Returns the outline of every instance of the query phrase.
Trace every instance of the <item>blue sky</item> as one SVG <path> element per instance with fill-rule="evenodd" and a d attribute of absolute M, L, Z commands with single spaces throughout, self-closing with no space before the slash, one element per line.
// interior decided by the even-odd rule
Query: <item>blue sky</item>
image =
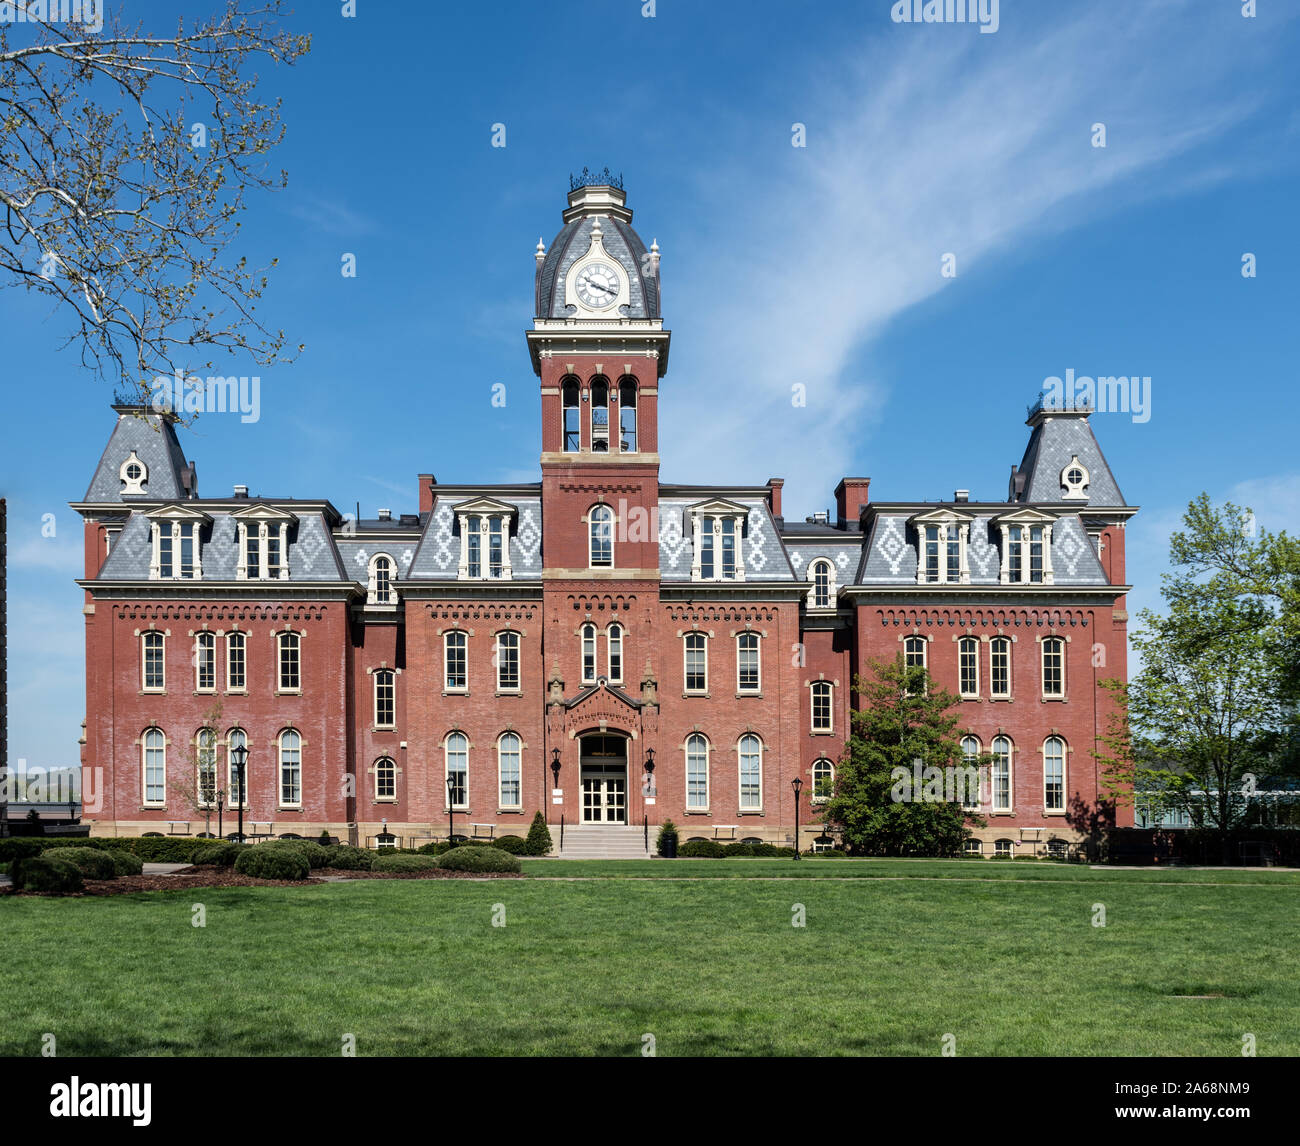
<path fill-rule="evenodd" d="M 659 0 L 648 19 L 641 0 L 418 6 L 358 0 L 355 19 L 322 0 L 292 20 L 315 44 L 301 64 L 264 73 L 265 91 L 282 98 L 288 138 L 274 161 L 289 170 L 289 190 L 253 198 L 239 249 L 257 264 L 280 258 L 263 306 L 269 321 L 308 347 L 292 365 L 262 371 L 260 421 L 213 414 L 181 436 L 208 496 L 246 482 L 256 494 L 330 497 L 340 509 L 415 511 L 417 472 L 450 482 L 536 480 L 538 397 L 523 338 L 532 314 L 533 249 L 558 231 L 570 172 L 607 165 L 624 176 L 638 231 L 661 244 L 664 316 L 675 337 L 660 407 L 664 480 L 754 483 L 785 476 L 787 517 L 827 507 L 840 475 L 870 475 L 874 499 L 1001 497 L 1027 439 L 1025 408 L 1052 374 L 1151 376 L 1151 418 L 1098 413 L 1093 425 L 1129 502 L 1144 506 L 1128 532 L 1133 607 L 1155 604 L 1169 530 L 1199 490 L 1252 505 L 1266 528 L 1300 528 L 1299 404 L 1295 397 L 1300 214 L 1296 213 L 1299 25 L 1291 5 L 1261 0 L 1257 18 L 1243 18 L 1238 0 L 1002 1 L 995 35 L 967 25 L 893 24 L 887 0 L 719 3 Z M 5 402 L 2 484 L 10 503 L 10 759 L 47 767 L 74 764 L 84 706 L 80 520 L 65 503 L 81 498 L 112 425 L 111 387 L 86 375 L 61 344 L 67 321 L 38 297 L 7 291 L 0 314 Z M 204 4 L 133 3 L 132 15 L 161 30 Z M 1241 277 L 1242 253 L 1257 255 L 1258 277 Z M 1107 147 L 1092 147 L 1092 124 L 1106 124 Z M 339 274 L 344 253 L 357 256 L 357 277 Z M 806 386 L 807 407 L 790 405 L 793 383 Z M 792 147 L 793 124 L 805 124 L 807 147 Z M 57 536 L 41 536 L 45 513 L 56 514 Z M 943 254 L 955 255 L 956 277 L 940 275 Z M 506 125 L 506 147 L 491 147 L 495 123 Z M 491 404 L 494 384 L 506 384 L 506 407 Z"/>

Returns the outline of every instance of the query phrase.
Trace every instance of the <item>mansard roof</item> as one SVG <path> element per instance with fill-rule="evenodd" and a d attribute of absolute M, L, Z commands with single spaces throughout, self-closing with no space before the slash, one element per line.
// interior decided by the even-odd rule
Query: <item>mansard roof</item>
<path fill-rule="evenodd" d="M 117 421 L 82 501 L 90 503 L 129 502 L 135 500 L 172 500 L 195 496 L 195 491 L 187 487 L 188 465 L 174 428 L 176 418 L 173 414 L 156 412 L 145 406 L 116 405 Z M 142 494 L 123 495 L 122 467 L 134 453 L 147 470 Z"/>
<path fill-rule="evenodd" d="M 1086 500 L 1068 500 L 1066 504 L 1111 507 L 1127 506 L 1089 423 L 1089 409 L 1055 409 L 1049 406 L 1034 408 L 1027 422 L 1033 429 L 1022 460 L 1013 477 L 1012 500 L 1027 502 L 1066 502 L 1061 476 L 1075 457 L 1090 474 Z M 1015 488 L 1018 484 L 1022 487 L 1018 495 Z"/>
<path fill-rule="evenodd" d="M 576 307 L 565 298 L 565 280 L 569 270 L 590 248 L 594 215 L 569 220 L 555 237 L 537 273 L 536 284 L 536 315 L 540 318 L 565 318 L 576 312 Z M 602 239 L 605 252 L 618 262 L 628 276 L 630 301 L 623 316 L 634 319 L 661 319 L 658 278 L 641 272 L 647 265 L 647 248 L 629 222 L 615 216 L 601 216 Z"/>

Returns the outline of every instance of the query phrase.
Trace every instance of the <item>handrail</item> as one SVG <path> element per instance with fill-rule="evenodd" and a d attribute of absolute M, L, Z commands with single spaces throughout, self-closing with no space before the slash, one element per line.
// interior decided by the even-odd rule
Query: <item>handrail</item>
<path fill-rule="evenodd" d="M 648 815 L 649 814 L 643 814 L 643 820 L 645 844 L 645 852 L 649 853 Z"/>
<path fill-rule="evenodd" d="M 563 853 L 564 843 L 564 836 L 565 820 L 564 813 L 561 814 L 560 837 L 560 852 Z"/>

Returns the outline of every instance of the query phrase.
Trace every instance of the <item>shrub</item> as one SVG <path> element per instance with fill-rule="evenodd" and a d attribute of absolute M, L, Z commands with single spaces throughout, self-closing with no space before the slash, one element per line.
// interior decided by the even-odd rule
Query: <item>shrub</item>
<path fill-rule="evenodd" d="M 248 848 L 240 853 L 234 864 L 234 872 L 254 878 L 276 880 L 302 880 L 306 878 L 310 869 L 306 857 L 300 853 L 287 847 L 273 847 L 259 846 Z"/>
<path fill-rule="evenodd" d="M 744 857 L 752 857 L 756 854 L 754 850 L 754 845 L 738 842 L 723 845 L 724 854 L 729 857 L 737 856 Z"/>
<path fill-rule="evenodd" d="M 322 866 L 344 870 L 360 870 L 365 871 L 372 870 L 376 858 L 370 851 L 349 845 L 334 845 L 327 849 L 328 855 L 327 862 Z"/>
<path fill-rule="evenodd" d="M 678 830 L 671 820 L 665 820 L 661 826 L 656 838 L 656 853 L 661 856 L 665 855 L 669 840 L 675 846 L 678 836 Z"/>
<path fill-rule="evenodd" d="M 840 849 L 831 849 L 819 851 L 810 851 L 803 853 L 805 857 L 814 858 L 847 858 L 847 853 Z"/>
<path fill-rule="evenodd" d="M 316 842 L 323 847 L 328 847 L 333 846 L 332 838 L 327 830 L 322 830 Z"/>
<path fill-rule="evenodd" d="M 0 862 L 0 875 L 9 875 L 10 863 L 4 862 Z"/>
<path fill-rule="evenodd" d="M 195 850 L 192 855 L 191 863 L 197 865 L 214 865 L 228 867 L 234 864 L 239 854 L 249 846 L 230 841 L 221 841 Z"/>
<path fill-rule="evenodd" d="M 376 872 L 385 872 L 408 873 L 425 871 L 437 868 L 439 861 L 432 856 L 393 854 L 378 855 L 374 860 L 372 870 Z"/>
<path fill-rule="evenodd" d="M 29 837 L 11 837 L 0 840 L 0 862 L 10 862 L 23 858 L 39 855 L 46 849 L 47 843 L 44 839 Z"/>
<path fill-rule="evenodd" d="M 112 858 L 115 876 L 137 876 L 143 874 L 143 861 L 127 852 L 119 849 L 110 849 L 102 853 Z"/>
<path fill-rule="evenodd" d="M 64 894 L 81 891 L 83 887 L 83 877 L 80 869 L 73 863 L 46 854 L 20 858 L 13 861 L 11 871 L 15 889 L 51 894 Z"/>
<path fill-rule="evenodd" d="M 512 835 L 506 835 L 493 841 L 491 845 L 512 855 L 518 856 L 532 854 L 528 849 L 528 844 L 526 840 L 520 837 Z"/>
<path fill-rule="evenodd" d="M 417 854 L 433 856 L 439 856 L 445 853 L 451 849 L 452 845 L 444 840 L 423 845 L 417 849 Z"/>
<path fill-rule="evenodd" d="M 437 859 L 437 865 L 441 868 L 448 870 L 482 873 L 503 872 L 521 872 L 521 862 L 514 856 L 494 847 L 468 845 L 452 849 Z"/>
<path fill-rule="evenodd" d="M 44 852 L 54 848 L 77 847 L 87 847 L 102 850 L 124 850 L 147 862 L 192 863 L 193 854 L 204 847 L 211 845 L 214 841 L 208 838 L 192 837 L 168 837 L 158 835 L 142 837 L 89 837 L 39 841 Z"/>
<path fill-rule="evenodd" d="M 263 850 L 272 849 L 279 851 L 287 851 L 301 856 L 312 869 L 328 866 L 331 851 L 313 841 L 301 839 L 276 839 L 255 846 Z"/>
<path fill-rule="evenodd" d="M 545 856 L 552 850 L 553 842 L 544 818 L 539 809 L 535 814 L 528 832 L 526 842 L 528 850 L 527 854 L 533 856 Z"/>
<path fill-rule="evenodd" d="M 85 878 L 97 880 L 112 880 L 116 874 L 114 862 L 111 855 L 106 851 L 95 848 L 64 847 L 55 850 L 55 858 L 75 865 Z"/>
<path fill-rule="evenodd" d="M 721 844 L 712 840 L 698 839 L 688 841 L 682 844 L 679 849 L 679 856 L 686 858 L 722 858 L 727 854 Z"/>

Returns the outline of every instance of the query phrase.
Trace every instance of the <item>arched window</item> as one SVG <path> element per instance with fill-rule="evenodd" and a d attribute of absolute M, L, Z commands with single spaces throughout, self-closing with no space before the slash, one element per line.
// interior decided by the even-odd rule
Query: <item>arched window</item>
<path fill-rule="evenodd" d="M 903 643 L 905 667 L 910 670 L 923 670 L 927 668 L 927 651 L 928 643 L 925 638 L 915 635 L 905 638 Z M 912 695 L 910 688 L 907 695 Z"/>
<path fill-rule="evenodd" d="M 497 663 L 497 691 L 517 691 L 521 688 L 520 665 L 520 634 L 512 631 L 503 631 L 497 635 L 496 659 Z"/>
<path fill-rule="evenodd" d="M 246 767 L 241 788 L 239 772 L 234 763 L 236 749 L 247 747 L 247 735 L 242 729 L 232 728 L 227 735 L 227 806 L 234 808 L 241 806 L 247 807 L 248 776 Z"/>
<path fill-rule="evenodd" d="M 707 635 L 701 632 L 689 632 L 684 635 L 684 677 L 685 691 L 689 693 L 706 693 L 708 688 L 707 679 Z"/>
<path fill-rule="evenodd" d="M 991 775 L 992 811 L 997 812 L 1010 812 L 1012 808 L 1012 743 L 1006 736 L 997 736 L 992 743 L 992 751 L 994 758 Z"/>
<path fill-rule="evenodd" d="M 278 746 L 279 750 L 280 806 L 293 807 L 301 806 L 302 775 L 301 750 L 301 735 L 293 729 L 287 729 L 280 734 Z"/>
<path fill-rule="evenodd" d="M 507 732 L 498 739 L 499 802 L 501 808 L 518 808 L 522 806 L 521 785 L 521 741 L 519 736 L 512 732 Z"/>
<path fill-rule="evenodd" d="M 195 739 L 197 763 L 198 803 L 205 808 L 215 804 L 217 784 L 216 773 L 216 733 L 210 728 L 199 729 Z"/>
<path fill-rule="evenodd" d="M 813 732 L 833 732 L 833 685 L 825 680 L 811 683 L 811 728 Z"/>
<path fill-rule="evenodd" d="M 391 728 L 395 726 L 395 671 L 388 668 L 374 672 L 374 723 L 377 728 Z"/>
<path fill-rule="evenodd" d="M 609 452 L 609 384 L 607 380 L 598 376 L 591 381 L 590 398 L 592 426 L 591 448 L 593 452 Z"/>
<path fill-rule="evenodd" d="M 1052 735 L 1044 743 L 1044 810 L 1049 811 L 1065 811 L 1065 782 L 1066 752 L 1064 739 Z"/>
<path fill-rule="evenodd" d="M 375 785 L 375 798 L 380 801 L 394 801 L 396 797 L 396 764 L 390 757 L 384 756 L 377 760 L 374 767 Z"/>
<path fill-rule="evenodd" d="M 1011 661 L 1010 653 L 1011 643 L 1008 637 L 994 637 L 990 643 L 990 696 L 1001 698 L 1009 697 L 1011 693 L 1010 669 Z"/>
<path fill-rule="evenodd" d="M 830 760 L 823 758 L 814 761 L 811 769 L 812 785 L 812 794 L 811 799 L 813 803 L 823 803 L 829 800 L 833 794 L 834 778 L 834 768 Z"/>
<path fill-rule="evenodd" d="M 589 548 L 590 568 L 613 567 L 613 528 L 614 514 L 612 508 L 602 503 L 592 507 L 588 516 L 589 526 Z"/>
<path fill-rule="evenodd" d="M 387 605 L 396 602 L 392 584 L 394 566 L 391 558 L 385 553 L 372 556 L 369 566 L 368 604 Z"/>
<path fill-rule="evenodd" d="M 161 807 L 165 805 L 166 781 L 166 739 L 164 733 L 157 727 L 147 729 L 142 737 L 143 759 L 143 789 L 145 805 Z"/>
<path fill-rule="evenodd" d="M 761 668 L 760 637 L 758 633 L 750 632 L 742 632 L 737 635 L 737 691 L 743 693 L 756 693 L 761 691 Z"/>
<path fill-rule="evenodd" d="M 142 634 L 142 687 L 144 692 L 160 692 L 165 690 L 165 638 L 164 633 L 150 630 Z"/>
<path fill-rule="evenodd" d="M 980 782 L 980 773 L 976 762 L 981 750 L 980 742 L 975 736 L 966 736 L 961 739 L 961 747 L 965 760 L 958 789 L 959 802 L 967 810 L 978 809 L 981 803 Z"/>
<path fill-rule="evenodd" d="M 959 684 L 960 694 L 964 697 L 979 697 L 979 660 L 978 653 L 979 641 L 973 637 L 963 637 L 958 641 L 959 661 Z"/>
<path fill-rule="evenodd" d="M 227 692 L 241 692 L 246 690 L 246 675 L 247 663 L 246 659 L 247 639 L 245 632 L 234 631 L 227 634 L 227 656 L 226 660 L 227 674 Z"/>
<path fill-rule="evenodd" d="M 607 629 L 608 678 L 611 683 L 621 684 L 623 680 L 623 627 L 617 623 L 613 623 Z"/>
<path fill-rule="evenodd" d="M 596 626 L 588 622 L 581 627 L 581 635 L 582 680 L 583 684 L 595 683 L 597 675 Z"/>
<path fill-rule="evenodd" d="M 1045 697 L 1065 697 L 1064 681 L 1065 660 L 1064 655 L 1065 641 L 1058 637 L 1049 637 L 1042 640 L 1042 690 Z"/>
<path fill-rule="evenodd" d="M 982 855 L 982 841 L 977 838 L 971 838 L 964 841 L 963 846 L 964 854 L 971 856 L 978 856 Z"/>
<path fill-rule="evenodd" d="M 762 745 L 758 736 L 747 734 L 740 738 L 738 747 L 739 763 L 739 808 L 743 811 L 757 811 L 762 809 Z"/>
<path fill-rule="evenodd" d="M 216 633 L 204 631 L 195 635 L 195 648 L 196 692 L 214 692 L 216 688 Z"/>
<path fill-rule="evenodd" d="M 463 733 L 453 732 L 448 735 L 445 742 L 445 767 L 446 779 L 451 782 L 447 787 L 451 807 L 458 810 L 468 807 L 468 739 Z"/>
<path fill-rule="evenodd" d="M 289 631 L 277 634 L 279 661 L 279 692 L 298 692 L 301 688 L 300 635 Z"/>
<path fill-rule="evenodd" d="M 707 811 L 709 804 L 709 747 L 707 739 L 701 734 L 694 733 L 687 737 L 685 748 L 687 789 L 686 806 L 688 810 Z"/>
<path fill-rule="evenodd" d="M 580 448 L 580 396 L 578 379 L 570 376 L 564 379 L 562 386 L 563 426 L 563 452 L 578 452 Z"/>
<path fill-rule="evenodd" d="M 620 381 L 619 392 L 620 449 L 623 453 L 637 453 L 637 381 L 631 377 L 625 377 Z"/>
<path fill-rule="evenodd" d="M 995 857 L 1000 858 L 1010 858 L 1013 853 L 1013 842 L 1009 839 L 1003 838 L 995 841 Z"/>
<path fill-rule="evenodd" d="M 813 584 L 810 605 L 815 608 L 831 608 L 834 572 L 831 562 L 824 559 L 817 559 L 812 564 L 810 571 Z"/>
<path fill-rule="evenodd" d="M 447 691 L 467 691 L 467 633 L 459 630 L 451 630 L 444 634 L 445 687 Z"/>

